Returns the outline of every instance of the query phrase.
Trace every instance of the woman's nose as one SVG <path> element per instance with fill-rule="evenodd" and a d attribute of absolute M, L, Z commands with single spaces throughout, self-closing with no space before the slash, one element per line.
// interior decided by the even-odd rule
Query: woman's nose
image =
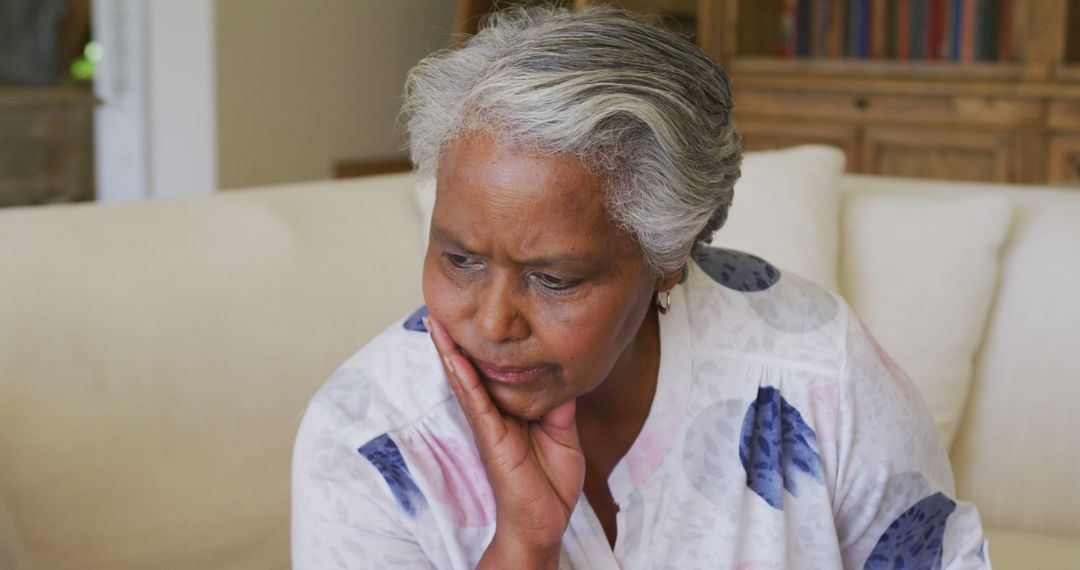
<path fill-rule="evenodd" d="M 475 316 L 475 325 L 481 338 L 491 343 L 500 343 L 527 338 L 530 332 L 527 321 L 519 309 L 519 302 L 517 284 L 508 276 L 492 276 L 482 291 L 477 302 L 477 308 Z"/>

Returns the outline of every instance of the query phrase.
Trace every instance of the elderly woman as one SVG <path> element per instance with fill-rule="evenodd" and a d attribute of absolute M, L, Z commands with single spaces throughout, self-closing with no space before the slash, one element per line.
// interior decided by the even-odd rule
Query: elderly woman
<path fill-rule="evenodd" d="M 294 463 L 293 554 L 296 569 L 416 567 L 457 568 L 986 568 L 981 524 L 973 506 L 955 501 L 949 463 L 917 392 L 837 296 L 748 254 L 706 246 L 727 215 L 740 165 L 739 138 L 732 125 L 730 86 L 726 74 L 689 42 L 616 10 L 595 7 L 574 13 L 544 7 L 499 14 L 462 49 L 435 53 L 412 70 L 405 93 L 412 154 L 421 176 L 436 179 L 437 191 L 422 279 L 427 306 L 386 331 L 345 363 L 311 402 L 298 437 Z"/>

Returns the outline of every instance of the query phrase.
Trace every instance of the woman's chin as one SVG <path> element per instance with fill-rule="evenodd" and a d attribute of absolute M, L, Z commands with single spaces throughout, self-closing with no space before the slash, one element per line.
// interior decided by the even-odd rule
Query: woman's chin
<path fill-rule="evenodd" d="M 535 421 L 556 407 L 558 402 L 550 401 L 535 394 L 523 393 L 503 385 L 493 385 L 489 382 L 485 382 L 485 386 L 496 408 L 503 414 L 522 421 Z"/>

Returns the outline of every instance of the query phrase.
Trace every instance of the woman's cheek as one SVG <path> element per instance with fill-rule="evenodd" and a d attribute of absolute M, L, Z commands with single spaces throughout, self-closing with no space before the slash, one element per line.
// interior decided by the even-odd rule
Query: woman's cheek
<path fill-rule="evenodd" d="M 434 255 L 429 251 L 425 258 L 422 273 L 422 292 L 425 302 L 430 312 L 440 301 L 438 291 L 439 287 L 437 281 L 439 278 L 439 272 Z"/>
<path fill-rule="evenodd" d="M 585 376 L 592 376 L 591 369 L 596 368 L 603 368 L 605 363 L 612 358 L 609 354 L 611 342 L 608 338 L 610 331 L 606 330 L 604 324 L 590 318 L 586 315 L 582 315 L 577 318 L 568 318 L 564 315 L 557 320 L 547 321 L 555 326 L 548 326 L 543 336 L 551 340 L 548 344 L 553 354 L 558 356 L 566 372 L 578 377 Z"/>
<path fill-rule="evenodd" d="M 446 279 L 438 267 L 432 267 L 430 261 L 425 267 L 423 278 L 423 291 L 424 299 L 430 314 L 450 329 L 453 337 L 453 329 L 456 328 L 458 318 L 455 314 L 460 312 L 461 300 L 461 294 L 450 280 Z"/>

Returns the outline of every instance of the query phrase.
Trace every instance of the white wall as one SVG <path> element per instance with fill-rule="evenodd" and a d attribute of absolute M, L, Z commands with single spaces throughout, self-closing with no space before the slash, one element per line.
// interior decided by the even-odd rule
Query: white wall
<path fill-rule="evenodd" d="M 445 45 L 451 32 L 456 1 L 452 0 L 216 0 L 215 5 L 218 187 L 227 188 L 329 178 L 335 161 L 346 159 L 376 160 L 404 156 L 401 137 L 395 137 L 395 125 L 405 73 L 424 55 Z"/>
<path fill-rule="evenodd" d="M 214 45 L 212 0 L 94 0 L 92 4 L 94 35 L 104 48 L 104 56 L 95 76 L 94 89 L 102 103 L 95 111 L 95 150 L 97 199 L 104 202 L 129 201 L 212 193 L 217 187 L 217 167 L 213 61 Z"/>
<path fill-rule="evenodd" d="M 150 129 L 149 146 L 155 158 L 151 163 L 150 182 L 154 197 L 170 197 L 214 192 L 217 188 L 217 160 L 214 89 L 214 19 L 213 0 L 148 0 L 147 27 L 151 41 L 148 52 Z"/>

